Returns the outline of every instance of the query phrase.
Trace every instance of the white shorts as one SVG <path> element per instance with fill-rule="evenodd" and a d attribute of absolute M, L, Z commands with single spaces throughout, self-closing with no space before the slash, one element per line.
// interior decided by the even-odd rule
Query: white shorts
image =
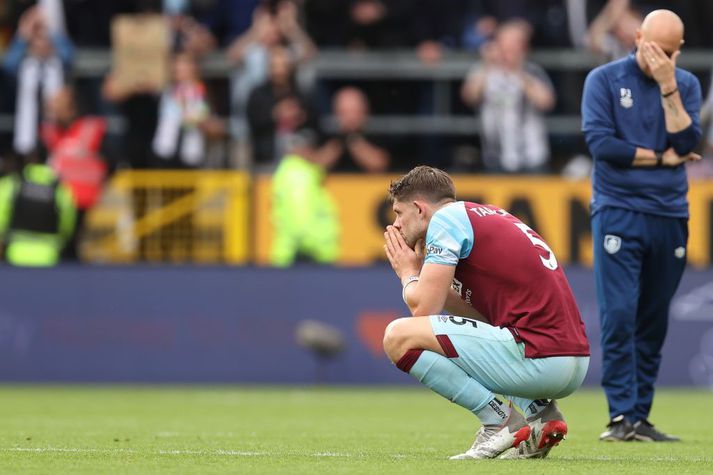
<path fill-rule="evenodd" d="M 509 330 L 478 321 L 462 317 L 443 315 L 434 315 L 429 317 L 433 331 L 437 338 L 441 335 L 446 335 L 457 355 L 451 354 L 447 356 L 473 378 L 494 393 L 530 399 L 559 399 L 570 395 L 582 384 L 588 368 L 589 356 L 560 356 L 540 358 L 525 358 L 525 344 L 517 343 Z"/>

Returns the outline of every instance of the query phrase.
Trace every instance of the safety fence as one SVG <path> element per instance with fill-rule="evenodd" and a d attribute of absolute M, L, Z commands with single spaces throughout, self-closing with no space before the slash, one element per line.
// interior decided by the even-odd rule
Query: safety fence
<path fill-rule="evenodd" d="M 179 262 L 209 264 L 247 264 L 268 265 L 274 233 L 272 218 L 271 177 L 267 175 L 252 176 L 244 172 L 184 171 L 123 171 L 116 174 L 109 184 L 99 205 L 89 213 L 81 254 L 85 261 L 106 263 L 153 262 Z M 592 250 L 588 206 L 591 194 L 589 181 L 570 181 L 553 177 L 478 177 L 470 175 L 455 175 L 454 180 L 461 199 L 494 204 L 510 211 L 539 232 L 563 263 L 592 265 Z M 395 175 L 331 175 L 324 183 L 337 204 L 340 227 L 340 253 L 336 265 L 357 266 L 383 261 L 383 228 L 394 219 L 386 192 Z M 690 185 L 690 238 L 687 253 L 689 264 L 700 267 L 710 266 L 713 256 L 713 181 L 696 181 Z"/>
<path fill-rule="evenodd" d="M 177 262 L 242 264 L 249 260 L 248 247 L 249 177 L 243 173 L 212 171 L 193 172 L 175 171 L 123 171 L 116 174 L 106 189 L 100 204 L 89 213 L 82 243 L 82 258 L 90 262 L 123 263 L 142 261 L 153 262 Z"/>

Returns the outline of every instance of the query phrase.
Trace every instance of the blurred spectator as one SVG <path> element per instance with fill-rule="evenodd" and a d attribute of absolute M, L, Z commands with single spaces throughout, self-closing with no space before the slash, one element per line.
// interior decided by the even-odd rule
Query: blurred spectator
<path fill-rule="evenodd" d="M 630 0 L 609 0 L 603 9 L 590 25 L 586 38 L 586 45 L 606 62 L 621 58 L 631 53 L 635 47 L 635 35 L 643 19 L 642 15 L 630 5 Z"/>
<path fill-rule="evenodd" d="M 570 35 L 566 0 L 529 0 L 527 19 L 533 27 L 533 35 L 531 39 L 531 44 L 537 48 L 565 48 L 573 46 Z"/>
<path fill-rule="evenodd" d="M 407 10 L 410 34 L 408 41 L 409 46 L 415 46 L 417 55 L 421 61 L 427 64 L 433 64 L 440 61 L 445 49 L 459 47 L 459 36 L 463 28 L 463 13 L 465 9 L 465 0 L 449 0 L 447 9 L 441 0 L 420 0 L 416 9 L 409 1 Z"/>
<path fill-rule="evenodd" d="M 152 141 L 157 122 L 158 100 L 158 92 L 153 85 L 137 84 L 130 89 L 121 88 L 117 86 L 115 77 L 110 72 L 105 78 L 102 92 L 105 99 L 118 105 L 126 126 L 122 134 L 121 143 L 123 148 L 120 166 L 128 165 L 132 168 L 139 169 L 148 168 L 151 160 Z"/>
<path fill-rule="evenodd" d="M 47 111 L 41 132 L 43 142 L 48 152 L 49 164 L 64 185 L 70 189 L 77 212 L 77 223 L 70 242 L 66 250 L 65 257 L 76 261 L 79 256 L 79 240 L 86 213 L 100 198 L 108 168 L 105 159 L 108 150 L 105 145 L 106 119 L 99 117 L 86 116 L 80 111 L 74 89 L 64 86 L 47 102 Z"/>
<path fill-rule="evenodd" d="M 316 147 L 322 143 L 322 137 L 316 123 L 316 118 L 308 104 L 303 97 L 297 94 L 289 94 L 282 97 L 273 110 L 275 123 L 275 153 L 279 158 L 287 155 L 294 146 L 295 138 L 309 136 L 308 143 Z M 332 147 L 334 153 L 325 155 L 321 163 L 325 169 L 330 169 L 337 158 L 337 147 Z"/>
<path fill-rule="evenodd" d="M 504 24 L 498 29 L 495 41 L 485 46 L 482 53 L 483 63 L 474 67 L 464 82 L 461 93 L 464 101 L 470 105 L 480 105 L 482 129 L 482 155 L 487 170 L 493 172 L 545 172 L 548 168 L 549 144 L 543 113 L 552 109 L 555 103 L 555 95 L 548 77 L 541 67 L 526 61 L 531 27 L 521 20 L 512 20 Z"/>
<path fill-rule="evenodd" d="M 274 231 L 271 255 L 271 261 L 274 266 L 283 267 L 291 265 L 301 257 L 320 263 L 334 263 L 339 256 L 339 222 L 334 202 L 324 186 L 326 170 L 332 165 L 338 154 L 338 145 L 334 139 L 321 146 L 317 146 L 317 133 L 309 125 L 307 112 L 296 99 L 288 103 L 293 110 L 290 112 L 292 132 L 285 154 L 272 177 L 272 219 Z"/>
<path fill-rule="evenodd" d="M 194 2 L 190 0 L 163 0 L 161 10 L 169 22 L 173 36 L 173 50 L 189 53 L 196 57 L 202 56 L 212 51 L 217 43 L 215 37 L 208 28 L 193 16 L 194 11 L 206 13 L 215 9 L 214 1 L 210 0 L 206 6 L 201 2 Z"/>
<path fill-rule="evenodd" d="M 369 104 L 367 98 L 359 89 L 352 87 L 345 87 L 336 92 L 333 99 L 333 111 L 338 130 L 337 137 L 340 152 L 339 157 L 331 170 L 335 172 L 362 172 L 377 173 L 386 171 L 390 163 L 390 156 L 388 151 L 375 143 L 374 139 L 366 135 L 365 129 L 369 116 Z"/>
<path fill-rule="evenodd" d="M 60 259 L 60 254 L 65 244 L 74 232 L 75 224 L 75 208 L 70 190 L 61 183 L 50 167 L 39 163 L 29 163 L 18 173 L 14 173 L 0 179 L 0 235 L 3 241 L 5 261 L 13 265 L 40 267 L 56 265 Z M 34 152 L 25 156 L 34 162 L 38 162 L 39 154 Z"/>
<path fill-rule="evenodd" d="M 401 2 L 384 0 L 353 0 L 348 7 L 349 13 L 347 27 L 347 47 L 354 49 L 382 49 L 399 47 L 406 44 L 405 36 L 408 32 L 407 25 L 399 9 Z"/>
<path fill-rule="evenodd" d="M 528 14 L 541 3 L 541 0 L 509 0 L 505 1 L 499 0 L 469 0 L 469 9 L 480 8 L 489 15 L 494 17 L 498 23 L 503 23 L 515 19 L 522 19 L 531 20 Z"/>
<path fill-rule="evenodd" d="M 187 15 L 177 15 L 170 18 L 174 35 L 174 50 L 189 53 L 194 56 L 199 57 L 211 52 L 216 47 L 216 40 L 209 30 L 192 17 Z"/>
<path fill-rule="evenodd" d="M 236 117 L 239 121 L 237 134 L 240 138 L 246 135 L 244 120 L 248 97 L 254 88 L 267 81 L 270 65 L 269 54 L 273 47 L 279 44 L 284 44 L 290 52 L 294 64 L 300 64 L 314 56 L 316 49 L 310 38 L 298 23 L 297 8 L 292 0 L 282 0 L 273 6 L 269 4 L 262 5 L 255 9 L 250 29 L 234 41 L 227 50 L 228 59 L 239 67 L 233 80 L 232 93 Z"/>
<path fill-rule="evenodd" d="M 67 33 L 78 47 L 110 48 L 111 44 L 111 18 L 119 13 L 131 13 L 131 2 L 127 0 L 120 2 L 88 0 L 64 0 Z"/>
<path fill-rule="evenodd" d="M 253 150 L 253 159 L 256 164 L 263 164 L 276 163 L 281 157 L 275 146 L 278 123 L 283 121 L 285 106 L 282 101 L 290 101 L 292 96 L 297 96 L 306 107 L 308 115 L 313 116 L 308 99 L 297 91 L 295 80 L 293 59 L 288 49 L 282 46 L 278 45 L 271 48 L 269 55 L 270 66 L 268 80 L 263 84 L 252 91 L 248 100 L 247 109 L 247 116 L 251 134 L 251 139 Z"/>
<path fill-rule="evenodd" d="M 442 46 L 453 47 L 457 45 L 469 8 L 480 13 L 485 10 L 480 1 L 458 0 L 449 0 L 446 8 L 441 0 L 422 0 L 416 3 L 409 0 L 307 0 L 305 7 L 305 15 L 309 32 L 319 46 L 336 47 L 344 47 L 360 50 L 373 50 L 415 47 L 420 58 L 429 64 L 440 59 Z M 470 2 L 479 4 L 471 7 Z"/>
<path fill-rule="evenodd" d="M 171 24 L 176 49 L 187 50 L 197 55 L 204 54 L 212 50 L 215 46 L 215 40 L 209 29 L 194 18 L 193 14 L 209 15 L 217 6 L 212 5 L 202 5 L 206 3 L 214 3 L 210 0 L 193 1 L 175 0 L 162 1 L 158 0 L 124 0 L 120 2 L 89 0 L 65 0 L 64 5 L 67 21 L 67 28 L 70 35 L 76 44 L 80 46 L 97 47 L 111 47 L 112 19 L 116 16 L 122 14 L 157 13 L 164 13 Z"/>
<path fill-rule="evenodd" d="M 228 45 L 240 35 L 249 29 L 251 24 L 254 10 L 260 4 L 262 0 L 200 0 L 190 2 L 190 14 L 205 26 L 212 34 L 217 45 L 223 47 Z"/>
<path fill-rule="evenodd" d="M 350 0 L 306 0 L 304 7 L 304 16 L 306 24 L 306 29 L 310 36 L 319 47 L 335 48 L 337 47 L 341 48 L 347 46 L 347 25 L 349 18 L 349 6 Z"/>
<path fill-rule="evenodd" d="M 173 64 L 172 81 L 162 94 L 159 106 L 158 123 L 153 139 L 152 150 L 158 159 L 156 165 L 160 168 L 198 168 L 202 166 L 206 156 L 207 138 L 222 134 L 222 123 L 212 115 L 206 96 L 206 88 L 200 77 L 198 65 L 193 57 L 187 53 L 179 53 L 174 57 Z"/>
<path fill-rule="evenodd" d="M 36 149 L 38 145 L 38 130 L 41 123 L 44 102 L 51 97 L 62 87 L 65 80 L 66 70 L 71 64 L 73 57 L 73 47 L 68 38 L 59 32 L 52 34 L 48 32 L 43 10 L 34 6 L 22 15 L 16 35 L 5 57 L 4 66 L 6 72 L 13 80 L 16 89 L 15 102 L 15 122 L 13 144 L 16 153 L 26 154 Z"/>
<path fill-rule="evenodd" d="M 120 141 L 122 148 L 120 166 L 129 166 L 136 169 L 148 168 L 152 161 L 153 156 L 151 152 L 154 133 L 156 129 L 160 86 L 153 80 L 134 80 L 128 83 L 125 78 L 120 77 L 120 71 L 111 71 L 105 76 L 102 88 L 102 96 L 104 100 L 118 105 L 118 109 L 124 120 L 125 126 Z M 140 15 L 154 15 L 162 10 L 160 1 L 156 0 L 130 0 L 120 13 L 130 13 Z"/>
<path fill-rule="evenodd" d="M 127 69 L 136 68 L 141 72 L 132 71 L 128 75 L 126 70 L 113 70 L 106 75 L 102 88 L 102 98 L 108 102 L 117 104 L 126 126 L 122 134 L 120 143 L 123 148 L 122 154 L 122 164 L 138 169 L 150 167 L 153 161 L 152 144 L 157 123 L 159 98 L 164 85 L 163 67 L 168 65 L 170 48 L 165 41 L 154 41 L 153 37 L 162 38 L 170 33 L 156 34 L 157 28 L 166 24 L 155 20 L 165 9 L 172 12 L 184 10 L 180 5 L 172 9 L 169 1 L 165 6 L 161 0 L 125 0 L 117 9 L 117 13 L 126 14 L 129 19 L 121 19 L 124 25 L 141 32 L 143 27 L 152 35 L 152 39 L 146 40 L 146 34 L 136 38 L 128 34 L 119 35 L 119 18 L 112 18 L 116 23 L 112 23 L 115 68 L 120 67 Z M 181 17 L 177 17 L 170 21 L 170 15 L 163 15 L 167 20 L 174 38 L 180 37 Z M 131 54 L 131 48 L 137 48 L 139 44 L 144 48 L 155 48 L 151 50 L 146 49 L 135 61 L 126 61 L 125 57 Z M 172 46 L 181 46 L 183 42 L 179 41 Z M 125 43 L 133 43 L 127 50 Z"/>
<path fill-rule="evenodd" d="M 464 49 L 474 51 L 478 50 L 493 39 L 497 29 L 498 23 L 495 17 L 487 14 L 482 9 L 468 12 L 461 38 L 461 44 Z"/>

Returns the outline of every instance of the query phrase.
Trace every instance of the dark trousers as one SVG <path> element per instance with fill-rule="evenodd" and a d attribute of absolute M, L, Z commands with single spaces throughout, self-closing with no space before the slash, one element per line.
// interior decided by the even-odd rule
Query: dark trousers
<path fill-rule="evenodd" d="M 610 418 L 623 415 L 632 422 L 648 418 L 654 395 L 654 387 L 661 360 L 661 351 L 667 331 L 669 306 L 685 267 L 688 232 L 687 219 L 663 217 L 616 208 L 604 208 L 592 217 L 592 237 L 594 245 L 594 266 L 597 296 L 600 315 L 603 362 L 602 384 L 608 400 Z"/>

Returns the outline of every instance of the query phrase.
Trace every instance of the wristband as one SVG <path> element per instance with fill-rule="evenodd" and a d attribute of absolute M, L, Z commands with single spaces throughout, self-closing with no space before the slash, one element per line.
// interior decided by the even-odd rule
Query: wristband
<path fill-rule="evenodd" d="M 678 87 L 675 87 L 674 89 L 666 93 L 662 93 L 661 95 L 663 98 L 667 98 L 669 97 L 678 91 Z"/>
<path fill-rule="evenodd" d="M 656 166 L 660 168 L 663 164 L 663 152 L 659 151 L 655 151 L 656 162 Z"/>
<path fill-rule="evenodd" d="M 403 285 L 402 292 L 402 300 L 408 305 L 407 300 L 406 302 L 405 292 L 407 287 L 414 282 L 420 281 L 419 280 L 419 276 L 415 275 L 413 275 L 408 277 L 406 281 Z"/>

